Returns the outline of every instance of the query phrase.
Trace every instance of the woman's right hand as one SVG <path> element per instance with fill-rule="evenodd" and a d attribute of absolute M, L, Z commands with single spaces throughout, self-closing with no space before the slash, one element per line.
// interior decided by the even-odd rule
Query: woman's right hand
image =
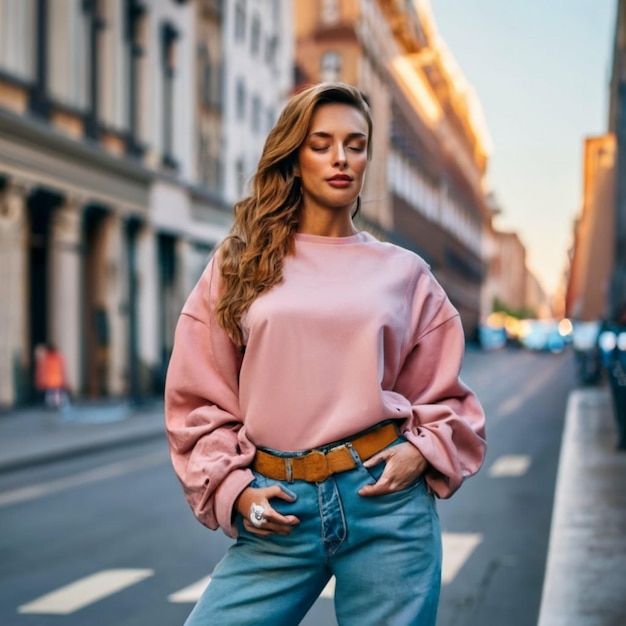
<path fill-rule="evenodd" d="M 293 515 L 283 516 L 271 507 L 270 499 L 277 498 L 291 502 L 296 499 L 281 489 L 277 484 L 270 487 L 260 488 L 246 487 L 238 497 L 235 503 L 235 510 L 242 515 L 244 527 L 248 532 L 261 536 L 265 536 L 273 534 L 287 535 L 291 533 L 293 526 L 299 523 L 299 519 Z M 261 526 L 255 526 L 251 521 L 250 516 L 253 504 L 264 508 L 263 517 L 264 521 Z"/>

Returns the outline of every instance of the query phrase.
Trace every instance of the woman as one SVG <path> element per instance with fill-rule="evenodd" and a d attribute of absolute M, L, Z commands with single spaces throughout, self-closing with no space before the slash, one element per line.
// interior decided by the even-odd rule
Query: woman
<path fill-rule="evenodd" d="M 482 463 L 485 449 L 483 412 L 475 396 L 458 379 L 465 345 L 458 314 L 419 256 L 358 231 L 352 222 L 371 149 L 372 124 L 368 106 L 357 89 L 340 83 L 324 83 L 293 96 L 268 137 L 248 197 L 236 205 L 234 225 L 191 294 L 179 319 L 166 387 L 166 422 L 174 467 L 197 519 L 213 530 L 219 527 L 237 540 L 212 574 L 212 581 L 187 621 L 188 625 L 298 624 L 333 574 L 336 614 L 340 625 L 434 625 L 440 589 L 441 536 L 434 496 L 449 497 Z"/>

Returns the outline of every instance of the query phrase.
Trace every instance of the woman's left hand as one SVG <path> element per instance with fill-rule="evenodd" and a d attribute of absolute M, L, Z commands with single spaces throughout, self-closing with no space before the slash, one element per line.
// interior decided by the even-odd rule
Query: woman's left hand
<path fill-rule="evenodd" d="M 375 484 L 362 487 L 358 492 L 361 496 L 377 496 L 402 490 L 408 487 L 426 470 L 428 463 L 419 450 L 408 441 L 383 450 L 363 463 L 366 468 L 370 468 L 383 461 L 387 464 L 382 474 Z"/>

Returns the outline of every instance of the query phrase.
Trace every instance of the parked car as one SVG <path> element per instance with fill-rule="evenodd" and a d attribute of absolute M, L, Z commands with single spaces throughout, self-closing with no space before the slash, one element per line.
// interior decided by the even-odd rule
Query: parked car
<path fill-rule="evenodd" d="M 579 381 L 584 385 L 595 384 L 601 380 L 602 368 L 602 359 L 598 343 L 601 324 L 599 320 L 592 321 L 575 321 L 573 325 L 572 338 L 572 345 L 576 356 L 577 364 L 577 372 Z"/>
<path fill-rule="evenodd" d="M 504 327 L 495 327 L 484 324 L 479 326 L 478 333 L 478 337 L 480 345 L 483 350 L 495 350 L 503 348 L 506 344 L 507 340 L 507 335 Z"/>
<path fill-rule="evenodd" d="M 538 351 L 548 351 L 554 353 L 562 352 L 565 348 L 566 344 L 566 340 L 559 330 L 559 326 L 557 321 L 552 319 L 527 319 L 522 321 L 522 329 L 520 335 L 520 339 L 522 346 L 528 349 Z"/>

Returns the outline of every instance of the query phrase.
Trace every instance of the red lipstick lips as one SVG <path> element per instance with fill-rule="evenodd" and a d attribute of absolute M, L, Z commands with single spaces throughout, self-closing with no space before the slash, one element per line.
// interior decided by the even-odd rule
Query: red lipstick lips
<path fill-rule="evenodd" d="M 330 186 L 334 187 L 343 188 L 349 186 L 352 181 L 352 177 L 346 175 L 338 174 L 327 180 Z"/>

